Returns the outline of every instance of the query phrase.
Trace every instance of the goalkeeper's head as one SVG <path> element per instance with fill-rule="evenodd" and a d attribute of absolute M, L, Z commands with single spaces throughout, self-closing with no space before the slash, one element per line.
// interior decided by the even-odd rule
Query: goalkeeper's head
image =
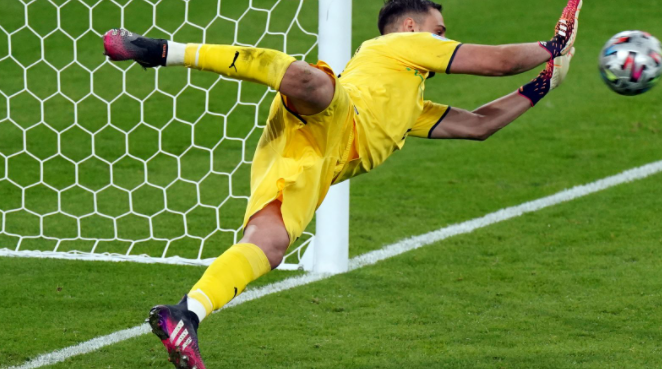
<path fill-rule="evenodd" d="M 379 30 L 382 35 L 398 32 L 429 32 L 444 36 L 446 29 L 442 15 L 442 5 L 428 0 L 386 0 L 384 5 L 379 14 L 378 23 Z"/>

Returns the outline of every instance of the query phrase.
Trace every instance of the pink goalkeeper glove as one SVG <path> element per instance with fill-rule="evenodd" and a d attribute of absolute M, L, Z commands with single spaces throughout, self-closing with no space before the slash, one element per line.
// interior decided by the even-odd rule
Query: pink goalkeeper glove
<path fill-rule="evenodd" d="M 566 55 L 572 48 L 574 44 L 577 35 L 579 22 L 579 16 L 582 6 L 582 0 L 569 0 L 567 6 L 565 7 L 561 18 L 557 24 L 555 30 L 555 35 L 549 42 L 540 42 L 540 46 L 544 48 L 549 52 L 552 59 L 562 55 Z"/>
<path fill-rule="evenodd" d="M 570 64 L 575 52 L 574 48 L 570 48 L 572 49 L 566 54 L 558 57 L 554 59 L 550 59 L 545 68 L 539 75 L 539 76 L 527 84 L 521 87 L 518 91 L 520 95 L 525 97 L 530 101 L 532 106 L 534 106 L 552 90 L 558 87 L 564 80 L 569 70 Z"/>

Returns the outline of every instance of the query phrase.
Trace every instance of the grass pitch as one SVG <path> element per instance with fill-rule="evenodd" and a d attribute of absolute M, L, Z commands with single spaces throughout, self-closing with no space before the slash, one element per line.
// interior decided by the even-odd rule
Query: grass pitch
<path fill-rule="evenodd" d="M 662 241 L 659 225 L 660 175 L 433 245 L 371 267 L 239 306 L 211 317 L 201 326 L 201 344 L 209 367 L 338 368 L 530 368 L 646 368 L 659 366 L 660 257 L 656 251 Z M 661 87 L 635 99 L 617 96 L 604 87 L 597 71 L 597 54 L 609 36 L 626 29 L 643 29 L 662 37 L 662 7 L 658 0 L 585 3 L 575 59 L 566 83 L 525 116 L 485 143 L 411 140 L 381 168 L 352 182 L 351 254 L 355 256 L 409 236 L 468 219 L 660 159 L 662 121 Z M 152 304 L 177 301 L 203 272 L 202 268 L 32 260 L 0 259 L 0 273 L 3 283 L 0 316 L 5 317 L 0 350 L 1 365 L 16 365 L 38 355 L 141 323 Z M 451 0 L 444 2 L 448 36 L 465 42 L 495 44 L 548 39 L 565 1 L 483 1 L 479 3 Z M 462 76 L 440 76 L 428 82 L 426 98 L 470 109 L 512 91 L 535 75 L 537 71 L 522 76 L 496 79 Z M 169 368 L 159 343 L 152 337 L 141 337 L 53 366 L 72 368 Z M 376 35 L 376 17 L 381 1 L 354 1 L 354 46 Z M 0 66 L 0 87 L 4 91 L 15 87 L 21 71 L 4 61 Z M 10 2 L 0 15 L 0 25 L 6 30 L 21 19 L 17 2 Z M 31 183 L 30 160 L 16 173 L 2 165 L 1 175 Z M 16 148 L 15 129 L 0 134 L 0 151 L 5 155 Z M 83 159 L 88 144 L 79 145 L 80 136 L 72 135 L 69 156 Z M 47 158 L 51 134 L 37 134 L 33 147 Z M 177 1 L 165 1 L 163 22 L 177 22 Z M 110 28 L 118 24 L 106 2 L 98 11 L 109 12 L 95 27 Z M 2 186 L 0 200 L 3 210 L 15 205 L 15 193 Z M 64 107 L 46 121 L 65 126 L 71 114 Z M 74 74 L 69 93 L 82 97 L 91 86 L 78 83 Z M 90 39 L 89 63 L 99 62 L 100 41 Z M 237 94 L 229 82 L 230 93 L 218 92 L 219 111 Z M 20 121 L 33 122 L 31 99 L 26 99 Z M 176 132 L 165 143 L 176 154 L 183 147 Z M 280 271 L 255 283 L 260 286 L 292 275 Z M 2 220 L 16 227 L 34 230 L 33 220 Z M 240 222 L 241 204 L 234 210 L 220 212 L 231 222 Z M 52 181 L 66 186 L 69 172 L 57 168 Z M 174 90 L 183 77 L 175 72 L 162 82 Z M 166 163 L 152 172 L 166 183 L 170 167 Z M 49 209 L 48 196 L 36 194 L 31 204 Z M 184 114 L 195 110 L 199 100 L 193 95 L 186 99 Z M 138 33 L 145 18 L 136 10 L 131 22 Z M 150 73 L 135 69 L 136 82 L 155 78 Z M 169 119 L 156 109 L 147 117 L 157 123 Z M 29 87 L 47 95 L 51 86 L 46 82 Z M 118 145 L 110 138 L 104 146 L 111 158 Z M 221 250 L 232 240 L 220 239 L 209 252 Z M 23 59 L 30 60 L 30 37 L 26 36 Z M 47 15 L 47 2 L 38 1 L 32 6 Z M 186 207 L 186 190 L 172 197 Z M 0 57 L 6 55 L 7 43 L 0 36 Z M 72 17 L 85 13 L 83 8 L 71 6 Z M 247 134 L 237 115 L 237 135 Z M 132 185 L 130 169 L 122 185 Z M 90 187 L 102 175 L 89 175 Z M 214 190 L 211 195 L 222 197 L 226 190 Z M 305 19 L 316 20 L 314 8 Z M 233 2 L 239 10 L 247 2 Z M 50 27 L 46 19 L 37 27 Z M 94 106 L 86 112 L 94 119 Z"/>

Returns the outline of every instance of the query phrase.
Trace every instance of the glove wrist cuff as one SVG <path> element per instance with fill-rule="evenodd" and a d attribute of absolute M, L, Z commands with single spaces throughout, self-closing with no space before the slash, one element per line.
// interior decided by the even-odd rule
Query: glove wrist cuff
<path fill-rule="evenodd" d="M 529 83 L 521 87 L 518 91 L 520 95 L 528 99 L 533 107 L 543 98 L 548 94 L 551 89 L 550 79 L 543 73 Z"/>
<path fill-rule="evenodd" d="M 561 55 L 563 48 L 563 43 L 559 36 L 555 36 L 552 40 L 544 42 L 540 40 L 539 45 L 546 50 L 547 50 L 551 58 L 553 59 Z"/>

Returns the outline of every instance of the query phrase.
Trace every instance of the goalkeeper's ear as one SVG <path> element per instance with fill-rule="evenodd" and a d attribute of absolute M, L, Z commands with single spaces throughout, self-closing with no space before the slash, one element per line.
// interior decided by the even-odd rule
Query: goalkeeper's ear
<path fill-rule="evenodd" d="M 571 61 L 575 54 L 575 48 L 573 47 L 566 55 L 560 56 L 554 59 L 554 68 L 552 77 L 550 82 L 551 84 L 551 90 L 557 88 L 564 80 L 569 70 Z"/>

